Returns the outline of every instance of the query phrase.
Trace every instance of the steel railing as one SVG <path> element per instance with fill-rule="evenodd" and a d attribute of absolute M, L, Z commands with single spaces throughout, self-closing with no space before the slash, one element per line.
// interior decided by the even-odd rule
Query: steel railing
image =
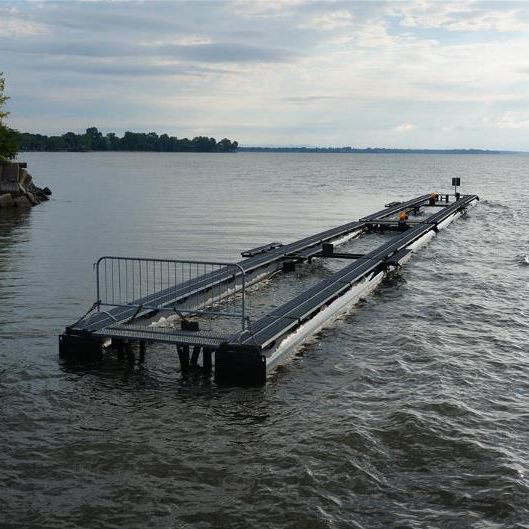
<path fill-rule="evenodd" d="M 125 307 L 136 308 L 137 312 L 154 310 L 174 312 L 184 318 L 186 314 L 194 314 L 240 318 L 243 331 L 246 326 L 246 314 L 245 271 L 238 263 L 143 258 L 131 257 L 103 256 L 94 265 L 96 276 L 97 303 L 99 307 Z M 217 309 L 219 303 L 236 294 L 240 297 L 240 305 L 224 303 Z"/>

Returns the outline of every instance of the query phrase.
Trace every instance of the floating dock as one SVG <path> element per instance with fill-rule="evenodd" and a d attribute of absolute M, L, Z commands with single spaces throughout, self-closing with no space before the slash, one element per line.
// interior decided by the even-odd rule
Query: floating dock
<path fill-rule="evenodd" d="M 237 384 L 263 384 L 268 373 L 305 340 L 345 311 L 379 284 L 384 278 L 408 261 L 414 252 L 480 199 L 475 195 L 426 194 L 404 202 L 391 202 L 382 210 L 355 221 L 310 236 L 289 244 L 274 242 L 241 252 L 244 260 L 233 263 L 107 256 L 100 258 L 95 265 L 96 279 L 96 301 L 85 315 L 66 329 L 59 339 L 60 356 L 64 361 L 79 362 L 99 360 L 107 349 L 133 360 L 137 352 L 139 362 L 144 362 L 148 344 L 157 342 L 174 346 L 179 357 L 182 373 L 214 374 L 216 381 Z M 253 321 L 247 307 L 248 288 L 278 273 L 288 273 L 315 259 L 340 259 L 349 264 L 282 305 Z M 375 249 L 365 253 L 338 252 L 336 248 L 353 237 L 391 231 L 393 236 Z"/>

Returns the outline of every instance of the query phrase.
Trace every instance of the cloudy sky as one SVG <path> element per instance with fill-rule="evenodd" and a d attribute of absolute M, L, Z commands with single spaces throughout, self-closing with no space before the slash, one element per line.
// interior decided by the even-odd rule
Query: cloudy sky
<path fill-rule="evenodd" d="M 156 1 L 0 1 L 0 70 L 6 75 L 11 125 L 21 130 L 46 133 L 78 132 L 93 124 L 105 132 L 130 130 L 166 132 L 180 137 L 200 135 L 235 138 L 244 145 L 334 145 L 441 148 L 468 147 L 529 150 L 529 2 L 420 1 L 408 2 L 274 0 Z"/>

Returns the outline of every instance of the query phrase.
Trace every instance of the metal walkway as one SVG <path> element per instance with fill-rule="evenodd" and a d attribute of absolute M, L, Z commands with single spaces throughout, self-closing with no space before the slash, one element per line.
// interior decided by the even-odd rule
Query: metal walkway
<path fill-rule="evenodd" d="M 389 264 L 398 264 L 399 260 L 407 255 L 406 247 L 428 232 L 435 229 L 438 223 L 457 212 L 463 209 L 477 197 L 466 196 L 416 225 L 415 227 L 403 232 L 371 252 L 359 258 L 352 263 L 330 277 L 324 280 L 256 322 L 250 328 L 247 337 L 236 341 L 245 344 L 256 345 L 265 350 L 269 344 L 285 334 L 341 294 L 362 278 Z"/>
<path fill-rule="evenodd" d="M 215 353 L 215 378 L 220 381 L 243 383 L 264 382 L 268 367 L 274 364 L 287 347 L 288 338 L 296 335 L 293 345 L 353 299 L 355 291 L 375 283 L 409 257 L 414 245 L 426 236 L 437 232 L 440 225 L 450 221 L 479 199 L 474 195 L 457 196 L 455 201 L 432 201 L 431 195 L 423 195 L 405 202 L 388 204 L 387 208 L 362 218 L 285 245 L 275 242 L 242 253 L 251 257 L 235 263 L 212 263 L 140 258 L 103 257 L 96 263 L 97 283 L 97 299 L 90 311 L 75 323 L 67 327 L 60 339 L 61 358 L 73 359 L 100 357 L 105 346 L 109 344 L 122 350 L 135 343 L 140 344 L 140 358 L 144 358 L 146 343 L 156 342 L 177 345 L 182 371 L 197 366 L 201 354 L 203 370 L 212 369 L 211 355 Z M 346 266 L 293 299 L 249 325 L 245 307 L 245 288 L 282 269 L 286 271 L 300 261 L 307 261 L 313 258 L 337 258 L 352 260 Z M 396 230 L 396 234 L 387 242 L 367 254 L 334 253 L 333 243 L 339 244 L 346 238 L 366 231 Z M 199 329 L 199 321 L 207 317 L 237 318 L 241 325 L 238 331 L 223 332 Z M 430 216 L 401 222 L 394 216 L 403 211 L 418 213 L 425 205 L 439 208 Z M 164 313 L 181 323 L 181 329 L 151 323 Z"/>
<path fill-rule="evenodd" d="M 178 307 L 182 300 L 215 288 L 229 281 L 232 275 L 222 267 L 200 275 L 191 279 L 150 294 L 131 300 L 125 305 L 104 312 L 100 311 L 83 318 L 68 328 L 71 332 L 92 333 L 102 330 L 110 326 L 143 316 L 153 310 L 158 310 L 164 307 Z M 354 221 L 310 236 L 289 244 L 273 248 L 267 251 L 233 264 L 232 265 L 241 269 L 234 272 L 237 277 L 241 271 L 252 281 L 254 276 L 259 276 L 259 271 L 266 273 L 265 268 L 273 264 L 279 264 L 286 259 L 296 256 L 305 258 L 316 254 L 321 251 L 321 244 L 347 235 L 353 232 L 361 230 L 373 219 L 387 218 L 403 210 L 411 210 L 418 209 L 427 203 L 429 195 L 423 195 L 405 202 L 399 203 L 365 217 L 362 222 Z M 160 259 L 156 261 L 162 263 L 173 261 Z M 96 302 L 101 301 L 100 291 Z M 121 258 L 139 261 L 135 258 Z M 276 268 L 267 272 L 275 272 Z M 97 262 L 103 261 L 104 257 Z"/>

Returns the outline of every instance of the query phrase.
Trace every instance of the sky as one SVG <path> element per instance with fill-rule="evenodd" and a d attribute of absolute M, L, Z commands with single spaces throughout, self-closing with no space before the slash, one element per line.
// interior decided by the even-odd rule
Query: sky
<path fill-rule="evenodd" d="M 264 0 L 168 1 L 0 1 L 0 70 L 5 74 L 10 113 L 8 124 L 22 131 L 56 134 L 97 126 L 102 132 L 153 131 L 184 137 L 202 135 L 233 139 L 244 145 L 284 145 L 423 148 L 477 148 L 529 150 L 529 2 L 353 1 Z"/>

